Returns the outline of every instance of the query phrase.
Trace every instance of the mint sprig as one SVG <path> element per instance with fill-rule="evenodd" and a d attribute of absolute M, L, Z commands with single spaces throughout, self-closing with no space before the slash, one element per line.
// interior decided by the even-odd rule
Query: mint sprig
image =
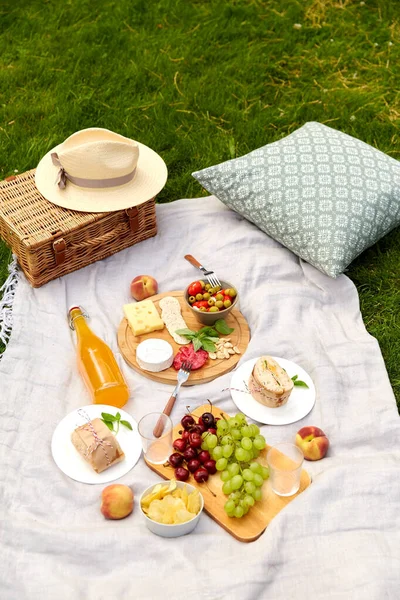
<path fill-rule="evenodd" d="M 303 381 L 298 379 L 298 375 L 295 375 L 291 378 L 294 384 L 294 386 L 307 388 L 308 390 L 309 386 Z"/>
<path fill-rule="evenodd" d="M 101 419 L 109 429 L 117 434 L 119 430 L 120 424 L 131 430 L 132 430 L 132 426 L 128 421 L 121 419 L 121 415 L 118 411 L 115 416 L 109 413 L 101 413 L 102 418 Z M 115 422 L 116 424 L 116 431 L 114 427 Z"/>

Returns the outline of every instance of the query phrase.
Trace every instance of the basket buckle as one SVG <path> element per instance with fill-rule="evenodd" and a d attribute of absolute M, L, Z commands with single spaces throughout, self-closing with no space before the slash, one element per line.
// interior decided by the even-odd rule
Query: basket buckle
<path fill-rule="evenodd" d="M 139 228 L 139 212 L 137 207 L 132 207 L 127 209 L 126 208 L 125 212 L 128 217 L 129 221 L 129 225 L 132 232 L 136 232 Z"/>
<path fill-rule="evenodd" d="M 55 256 L 56 264 L 58 266 L 64 263 L 65 259 L 66 247 L 66 243 L 64 239 L 63 238 L 59 238 L 54 241 L 52 245 Z"/>

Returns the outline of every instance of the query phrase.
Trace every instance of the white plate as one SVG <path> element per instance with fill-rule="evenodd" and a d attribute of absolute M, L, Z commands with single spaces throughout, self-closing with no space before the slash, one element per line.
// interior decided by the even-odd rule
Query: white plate
<path fill-rule="evenodd" d="M 66 475 L 79 482 L 90 484 L 101 484 L 113 481 L 128 473 L 136 464 L 142 452 L 142 447 L 136 421 L 125 411 L 108 405 L 99 405 L 93 404 L 75 410 L 65 417 L 58 425 L 53 434 L 51 448 L 53 457 L 56 464 Z M 125 459 L 100 473 L 96 473 L 74 447 L 71 440 L 71 433 L 78 427 L 88 421 L 77 411 L 83 410 L 90 419 L 101 418 L 101 413 L 106 412 L 114 415 L 119 411 L 122 419 L 128 421 L 132 426 L 132 431 L 120 424 L 119 432 L 116 436 L 125 455 Z"/>
<path fill-rule="evenodd" d="M 290 377 L 297 375 L 299 379 L 308 384 L 309 388 L 298 387 L 294 387 L 287 403 L 281 407 L 275 408 L 270 408 L 258 402 L 246 391 L 251 373 L 255 364 L 259 357 L 257 357 L 242 364 L 233 374 L 230 385 L 230 389 L 232 398 L 239 410 L 252 419 L 264 424 L 277 425 L 283 425 L 293 423 L 301 419 L 309 413 L 313 407 L 315 402 L 315 388 L 312 380 L 305 370 L 293 362 L 279 357 L 273 357 L 279 365 L 285 369 Z"/>

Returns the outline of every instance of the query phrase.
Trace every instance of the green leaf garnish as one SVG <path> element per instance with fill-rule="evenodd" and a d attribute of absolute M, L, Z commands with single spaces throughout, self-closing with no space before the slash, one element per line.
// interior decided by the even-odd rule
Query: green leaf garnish
<path fill-rule="evenodd" d="M 187 328 L 182 328 L 184 329 L 179 329 L 174 332 L 179 335 L 185 336 L 185 337 L 190 335 L 192 336 L 196 336 L 197 334 L 198 333 Z"/>
<path fill-rule="evenodd" d="M 305 382 L 300 380 L 296 380 L 294 383 L 294 385 L 300 387 L 309 388 L 309 387 Z"/>
<path fill-rule="evenodd" d="M 218 333 L 225 335 L 227 335 L 233 332 L 235 330 L 229 327 L 224 319 L 219 319 L 215 322 L 214 326 Z"/>
<path fill-rule="evenodd" d="M 108 413 L 103 413 L 102 411 L 101 415 L 104 422 L 108 422 L 112 423 L 118 420 L 118 418 Z"/>
<path fill-rule="evenodd" d="M 308 390 L 309 386 L 303 381 L 298 379 L 298 375 L 295 375 L 291 378 L 294 384 L 294 386 L 307 388 Z"/>
<path fill-rule="evenodd" d="M 200 329 L 196 332 L 186 328 L 177 330 L 176 333 L 185 337 L 192 342 L 193 346 L 195 352 L 202 348 L 208 352 L 215 352 L 216 350 L 215 342 L 219 341 L 219 333 L 226 335 L 235 330 L 228 327 L 224 319 L 220 319 L 216 321 L 215 327 L 205 326 Z"/>
<path fill-rule="evenodd" d="M 197 339 L 199 338 L 194 338 L 192 341 L 192 342 L 194 349 L 195 352 L 200 349 L 205 341 L 206 340 Z"/>
<path fill-rule="evenodd" d="M 218 337 L 218 333 L 217 330 L 212 327 L 208 326 L 207 326 L 200 329 L 199 332 L 204 333 L 207 337 L 214 336 Z"/>
<path fill-rule="evenodd" d="M 124 425 L 126 427 L 132 431 L 132 425 L 127 421 L 121 419 L 121 415 L 118 411 L 115 416 L 108 413 L 101 413 L 102 418 L 101 419 L 109 429 L 117 434 L 118 433 L 120 424 Z M 114 427 L 114 423 L 117 423 L 117 427 L 115 431 Z"/>
<path fill-rule="evenodd" d="M 216 351 L 216 347 L 213 341 L 209 341 L 209 339 L 203 339 L 202 342 L 203 349 L 208 352 L 214 352 Z"/>

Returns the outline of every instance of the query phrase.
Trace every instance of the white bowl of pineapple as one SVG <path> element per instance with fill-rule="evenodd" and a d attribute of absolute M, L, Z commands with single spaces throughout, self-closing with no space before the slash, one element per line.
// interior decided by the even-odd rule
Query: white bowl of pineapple
<path fill-rule="evenodd" d="M 194 530 L 198 523 L 204 507 L 204 500 L 202 494 L 192 485 L 180 481 L 172 480 L 169 482 L 154 484 L 146 489 L 142 494 L 140 498 L 140 509 L 144 520 L 150 531 L 157 535 L 164 537 L 178 537 L 189 533 Z"/>

